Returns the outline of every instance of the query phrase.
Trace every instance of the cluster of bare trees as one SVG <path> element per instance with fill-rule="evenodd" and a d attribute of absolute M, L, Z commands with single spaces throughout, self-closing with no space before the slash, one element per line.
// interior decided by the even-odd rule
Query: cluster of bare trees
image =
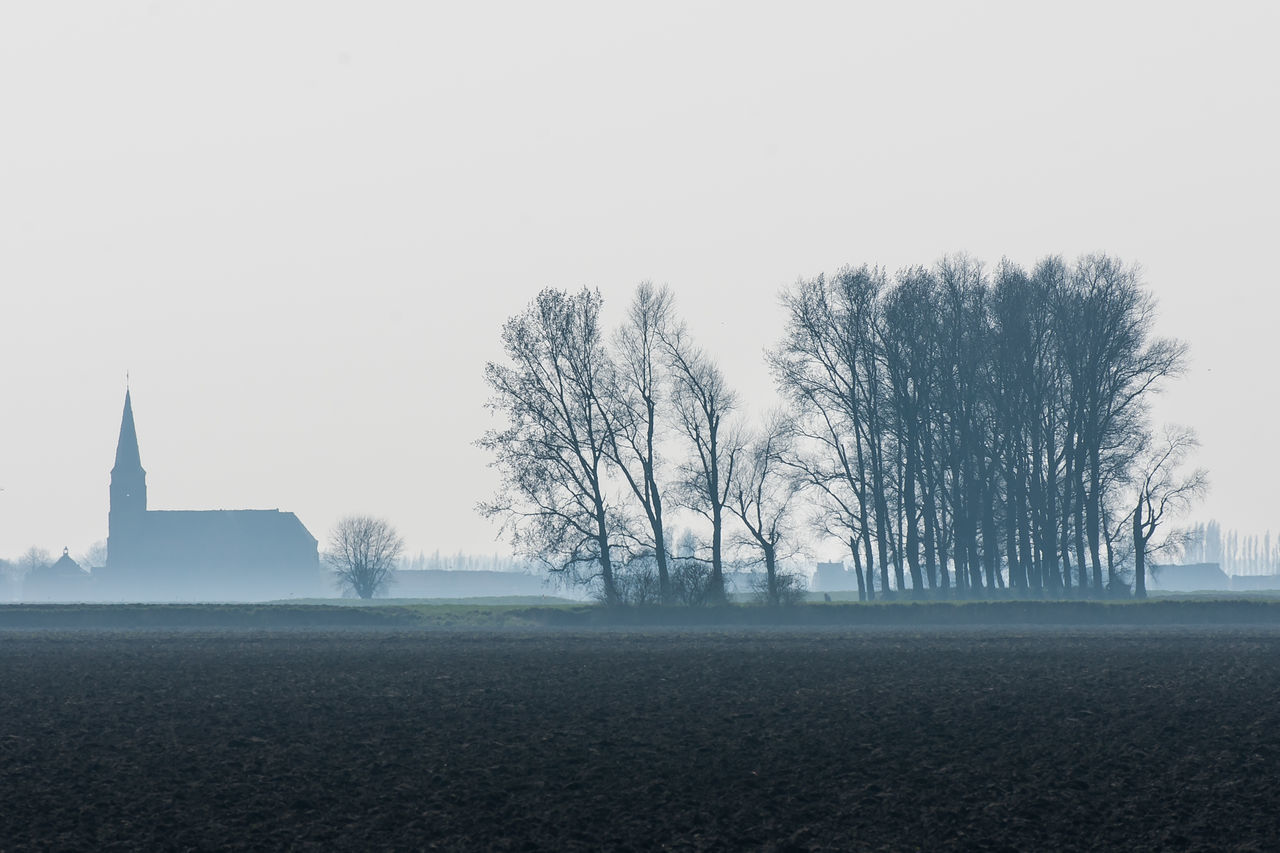
<path fill-rule="evenodd" d="M 1137 589 L 1143 590 L 1143 561 L 1158 526 L 1204 488 L 1203 471 L 1184 476 L 1178 470 L 1195 436 L 1175 429 L 1154 436 L 1148 428 L 1146 398 L 1183 369 L 1184 344 L 1152 336 L 1155 303 L 1141 287 L 1136 270 L 1104 255 L 1089 255 L 1070 266 L 1057 256 L 1044 259 L 1029 272 L 1006 261 L 990 272 L 968 257 L 946 258 L 931 268 L 908 268 L 895 276 L 864 266 L 800 282 L 783 295 L 788 316 L 785 339 L 769 356 L 780 387 L 802 414 L 797 428 L 806 451 L 796 458 L 808 484 L 823 496 L 824 529 L 848 542 L 862 594 L 872 598 L 877 574 L 881 589 L 913 589 L 954 589 L 965 595 L 1002 588 L 1059 593 L 1075 587 L 1095 596 L 1122 587 L 1118 559 L 1126 547 L 1134 548 Z"/>
<path fill-rule="evenodd" d="M 790 590 L 790 579 L 778 569 L 796 489 L 780 462 L 787 449 L 786 423 L 776 418 L 755 432 L 745 429 L 738 418 L 739 401 L 716 364 L 675 317 L 670 292 L 640 284 L 621 327 L 610 334 L 600 325 L 601 294 L 586 288 L 573 294 L 549 288 L 504 326 L 502 339 L 510 364 L 488 364 L 485 377 L 493 393 L 489 406 L 503 417 L 507 426 L 487 432 L 479 444 L 492 452 L 504 485 L 493 501 L 481 505 L 482 513 L 502 519 L 516 548 L 572 580 L 595 584 L 606 603 L 619 604 L 626 596 L 628 571 L 654 569 L 657 601 L 719 601 L 725 599 L 725 566 L 729 550 L 755 548 L 765 569 L 767 599 L 778 603 Z M 703 517 L 707 535 L 676 560 L 671 541 L 669 514 L 674 506 Z"/>
<path fill-rule="evenodd" d="M 803 281 L 784 291 L 785 334 L 767 357 L 790 412 L 747 432 L 738 419 L 739 402 L 718 367 L 675 317 L 669 292 L 641 284 L 622 327 L 611 335 L 600 327 L 600 294 L 546 290 L 504 326 L 503 341 L 510 363 L 487 365 L 492 407 L 507 423 L 481 439 L 503 476 L 503 491 L 481 511 L 503 519 L 518 549 L 569 575 L 598 582 L 606 602 L 619 602 L 618 569 L 641 559 L 655 564 L 662 601 L 672 601 L 674 588 L 666 515 L 671 504 L 703 516 L 707 535 L 700 552 L 712 600 L 723 597 L 726 547 L 751 547 L 766 568 L 768 601 L 779 601 L 787 581 L 777 570 L 780 551 L 796 540 L 798 495 L 806 495 L 812 530 L 847 544 L 863 598 L 893 590 L 981 596 L 1002 588 L 1026 593 L 1098 595 L 1127 588 L 1122 567 L 1134 566 L 1136 592 L 1144 592 L 1144 560 L 1156 545 L 1156 531 L 1205 488 L 1204 473 L 1180 470 L 1196 438 L 1184 429 L 1151 430 L 1146 400 L 1184 367 L 1185 345 L 1153 335 L 1154 303 L 1135 270 L 1106 255 L 1089 255 L 1072 264 L 1050 256 L 1028 271 L 1006 261 L 991 270 L 962 255 L 890 275 L 866 265 Z"/>

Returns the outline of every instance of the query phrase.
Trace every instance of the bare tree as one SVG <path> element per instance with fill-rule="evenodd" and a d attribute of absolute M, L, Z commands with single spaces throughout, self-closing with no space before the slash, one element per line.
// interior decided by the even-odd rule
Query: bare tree
<path fill-rule="evenodd" d="M 678 425 L 691 447 L 692 457 L 682 466 L 681 501 L 686 507 L 704 516 L 711 524 L 711 570 L 709 596 L 713 601 L 725 601 L 723 565 L 725 507 L 729 500 L 734 471 L 741 449 L 741 436 L 724 420 L 737 409 L 737 398 L 710 356 L 692 342 L 684 324 L 662 329 L 659 336 L 667 356 L 675 387 L 674 401 Z"/>
<path fill-rule="evenodd" d="M 386 520 L 369 516 L 354 515 L 341 518 L 331 533 L 325 556 L 326 562 L 332 567 L 340 585 L 353 591 L 361 599 L 370 599 L 387 586 L 404 547 L 404 543 L 395 530 Z"/>
<path fill-rule="evenodd" d="M 92 544 L 76 558 L 76 562 L 83 568 L 88 571 L 105 566 L 107 557 L 107 544 L 105 540 L 98 540 Z"/>
<path fill-rule="evenodd" d="M 765 603 L 776 606 L 781 603 L 785 591 L 778 572 L 779 547 L 787 533 L 795 499 L 803 482 L 784 459 L 791 435 L 790 425 L 784 416 L 779 413 L 772 415 L 762 428 L 746 443 L 742 457 L 730 487 L 729 509 L 742 523 L 745 530 L 742 543 L 759 549 L 765 569 Z"/>
<path fill-rule="evenodd" d="M 501 338 L 512 365 L 487 364 L 484 376 L 493 393 L 488 407 L 506 417 L 507 427 L 486 432 L 478 444 L 493 453 L 503 481 L 496 499 L 478 506 L 484 515 L 501 519 L 517 550 L 573 582 L 600 582 L 602 597 L 610 605 L 621 603 L 614 577 L 614 538 L 625 526 L 608 498 L 607 468 L 614 439 L 603 399 L 614 382 L 613 368 L 604 349 L 599 321 L 600 292 L 585 289 L 573 294 L 553 289 L 544 289 L 526 309 L 506 322 Z"/>
<path fill-rule="evenodd" d="M 16 595 L 26 577 L 37 570 L 52 565 L 52 555 L 46 550 L 33 545 L 20 557 L 16 561 L 0 560 L 0 577 L 3 577 L 10 589 L 12 594 Z"/>
<path fill-rule="evenodd" d="M 659 459 L 656 444 L 660 437 L 660 405 L 663 395 L 661 337 L 670 324 L 672 299 L 667 288 L 655 289 L 651 283 L 643 282 L 637 288 L 625 321 L 616 338 L 616 362 L 615 381 L 605 413 L 612 423 L 606 448 L 610 459 L 622 474 L 645 516 L 649 533 L 644 544 L 651 553 L 656 568 L 660 601 L 670 603 L 673 595 L 669 566 L 669 549 L 666 541 L 663 498 L 658 482 Z"/>
<path fill-rule="evenodd" d="M 811 453 L 803 454 L 809 484 L 822 490 L 847 517 L 839 526 L 848 528 L 864 553 L 860 564 L 854 543 L 855 568 L 861 576 L 865 565 L 867 597 L 873 596 L 873 567 L 879 565 L 882 591 L 889 588 L 889 559 L 891 514 L 886 490 L 893 461 L 885 452 L 890 438 L 882 352 L 876 330 L 881 314 L 878 304 L 886 280 L 883 271 L 865 266 L 841 268 L 834 276 L 802 280 L 781 297 L 789 315 L 785 337 L 769 357 L 779 388 L 796 406 L 800 431 Z"/>
<path fill-rule="evenodd" d="M 1159 437 L 1146 448 L 1139 458 L 1138 467 L 1140 474 L 1138 484 L 1136 506 L 1132 515 L 1135 570 L 1135 597 L 1146 598 L 1146 558 L 1164 545 L 1153 548 L 1150 543 L 1163 522 L 1185 510 L 1205 493 L 1208 486 L 1207 473 L 1202 467 L 1185 474 L 1179 471 L 1190 452 L 1200 445 L 1193 429 L 1166 425 Z M 1176 540 L 1170 540 L 1169 547 L 1176 547 Z"/>
<path fill-rule="evenodd" d="M 16 562 L 19 577 L 25 577 L 38 570 L 52 565 L 53 559 L 49 551 L 32 545 Z"/>
<path fill-rule="evenodd" d="M 1151 337 L 1155 316 L 1155 299 L 1142 289 L 1140 269 L 1105 254 L 1082 256 L 1057 295 L 1057 350 L 1070 384 L 1076 430 L 1074 449 L 1076 458 L 1067 460 L 1067 470 L 1074 475 L 1067 494 L 1074 493 L 1077 512 L 1076 527 L 1082 553 L 1086 535 L 1095 587 L 1103 585 L 1100 544 L 1105 452 L 1108 444 L 1126 440 L 1125 432 L 1139 428 L 1145 418 L 1131 418 L 1131 411 L 1142 408 L 1146 396 L 1166 379 L 1178 377 L 1185 369 L 1186 345 L 1173 339 Z"/>

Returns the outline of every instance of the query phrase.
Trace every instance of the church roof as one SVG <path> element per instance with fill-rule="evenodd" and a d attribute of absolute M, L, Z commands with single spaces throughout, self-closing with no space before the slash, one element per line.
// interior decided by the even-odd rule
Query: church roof
<path fill-rule="evenodd" d="M 130 393 L 127 389 L 114 465 L 112 471 L 141 468 L 140 457 L 132 407 Z"/>
<path fill-rule="evenodd" d="M 63 553 L 59 559 L 53 563 L 37 570 L 35 574 L 49 578 L 74 578 L 84 576 L 88 574 L 69 554 L 69 549 L 64 547 Z"/>
<path fill-rule="evenodd" d="M 271 509 L 262 510 L 151 510 L 146 513 L 147 535 L 177 537 L 185 539 L 193 544 L 205 537 L 227 540 L 234 539 L 249 541 L 262 537 L 271 538 L 283 534 L 316 543 L 315 539 L 294 513 Z"/>

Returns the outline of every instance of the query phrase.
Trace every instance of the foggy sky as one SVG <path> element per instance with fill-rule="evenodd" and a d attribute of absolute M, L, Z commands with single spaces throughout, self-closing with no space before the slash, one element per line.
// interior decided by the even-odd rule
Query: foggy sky
<path fill-rule="evenodd" d="M 499 326 L 545 286 L 599 286 L 615 320 L 638 280 L 671 284 L 680 312 L 756 411 L 775 399 L 760 353 L 781 335 L 780 287 L 845 263 L 918 264 L 961 249 L 991 263 L 1103 250 L 1140 263 L 1160 302 L 1159 331 L 1191 342 L 1191 371 L 1159 400 L 1157 417 L 1197 427 L 1214 490 L 1195 515 L 1251 532 L 1280 528 L 1274 387 L 1280 127 L 1276 106 L 1280 14 L 1275 4 L 804 4 L 459 4 L 450 12 L 422 3 L 94 3 L 6 4 L 0 11 L 0 418 L 0 556 L 16 556 L 29 546 L 77 551 L 106 536 L 108 482 L 128 370 L 152 509 L 275 508 L 294 511 L 320 540 L 343 513 L 386 515 L 416 550 L 507 551 L 472 508 L 497 482 L 473 441 L 493 423 L 484 408 L 483 362 L 499 357 Z"/>

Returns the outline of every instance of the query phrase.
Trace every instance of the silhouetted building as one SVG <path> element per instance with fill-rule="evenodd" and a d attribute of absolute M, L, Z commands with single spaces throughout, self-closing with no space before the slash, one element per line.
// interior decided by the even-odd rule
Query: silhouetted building
<path fill-rule="evenodd" d="M 317 541 L 293 513 L 270 510 L 161 511 L 147 510 L 146 474 L 141 464 L 130 394 L 127 390 L 114 467 L 111 472 L 108 553 L 98 592 L 105 597 L 134 600 L 261 600 L 286 597 L 311 597 L 322 593 Z"/>
<path fill-rule="evenodd" d="M 1228 577 L 1230 591 L 1280 591 L 1280 575 L 1270 574 L 1263 575 L 1232 575 Z"/>
<path fill-rule="evenodd" d="M 93 599 L 92 576 L 78 565 L 70 556 L 66 547 L 58 560 L 49 565 L 36 568 L 22 580 L 22 601 L 80 601 Z"/>
<path fill-rule="evenodd" d="M 1212 591 L 1225 591 L 1231 589 L 1230 580 L 1217 563 L 1201 563 L 1182 565 L 1156 565 L 1151 567 L 1147 581 L 1148 588 L 1154 591 L 1177 592 Z"/>
<path fill-rule="evenodd" d="M 846 569 L 842 561 L 837 562 L 818 562 L 814 573 L 813 590 L 826 592 L 835 591 L 849 591 L 857 588 L 853 574 Z"/>

